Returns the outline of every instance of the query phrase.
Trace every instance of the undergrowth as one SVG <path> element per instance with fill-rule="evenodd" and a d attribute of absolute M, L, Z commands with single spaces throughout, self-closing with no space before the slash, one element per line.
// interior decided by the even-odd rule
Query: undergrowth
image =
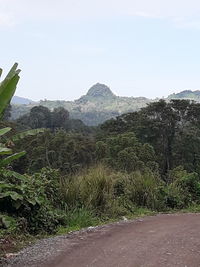
<path fill-rule="evenodd" d="M 179 211 L 200 212 L 200 185 L 199 176 L 195 173 L 188 173 L 181 167 L 176 168 L 169 173 L 170 182 L 164 182 L 157 173 L 145 168 L 141 171 L 135 171 L 130 173 L 114 170 L 102 164 L 98 164 L 77 174 L 65 176 L 61 175 L 58 171 L 46 168 L 31 176 L 24 176 L 20 178 L 7 174 L 2 175 L 2 180 L 0 188 L 0 230 L 1 254 L 13 249 L 13 247 L 21 247 L 21 244 L 26 244 L 25 240 L 57 234 L 61 234 L 91 226 L 99 225 L 124 219 L 129 219 L 146 215 L 151 215 L 160 212 L 175 212 Z M 16 237 L 21 237 L 22 242 L 19 242 Z"/>

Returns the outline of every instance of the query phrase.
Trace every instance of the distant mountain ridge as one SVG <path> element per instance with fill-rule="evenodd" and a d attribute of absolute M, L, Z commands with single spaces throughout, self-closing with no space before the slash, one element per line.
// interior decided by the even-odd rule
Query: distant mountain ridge
<path fill-rule="evenodd" d="M 194 90 L 196 91 L 189 90 L 186 90 L 182 91 L 178 93 L 174 93 L 168 96 L 168 99 L 186 99 L 193 100 L 199 102 L 200 102 L 200 90 Z"/>
<path fill-rule="evenodd" d="M 94 126 L 104 122 L 104 121 L 125 113 L 136 111 L 145 106 L 149 103 L 155 101 L 159 99 L 153 100 L 143 97 L 123 97 L 117 96 L 113 93 L 109 87 L 104 84 L 98 83 L 90 88 L 86 94 L 82 96 L 78 99 L 74 101 L 63 101 L 57 100 L 53 101 L 47 100 L 42 100 L 39 102 L 34 102 L 31 100 L 24 98 L 20 98 L 21 103 L 18 102 L 17 105 L 13 105 L 12 112 L 12 118 L 15 119 L 24 114 L 28 112 L 33 106 L 38 105 L 42 105 L 49 108 L 51 110 L 60 106 L 66 108 L 70 113 L 71 118 L 78 119 L 82 120 L 86 125 Z M 190 99 L 195 101 L 200 102 L 200 90 L 193 91 L 189 90 L 184 90 L 184 91 L 177 93 L 172 94 L 167 97 L 166 100 L 175 99 Z M 17 100 L 15 96 L 14 98 L 15 102 Z"/>
<path fill-rule="evenodd" d="M 22 105 L 27 105 L 35 103 L 35 102 L 27 98 L 17 96 L 13 96 L 12 101 L 11 99 L 11 104 Z"/>

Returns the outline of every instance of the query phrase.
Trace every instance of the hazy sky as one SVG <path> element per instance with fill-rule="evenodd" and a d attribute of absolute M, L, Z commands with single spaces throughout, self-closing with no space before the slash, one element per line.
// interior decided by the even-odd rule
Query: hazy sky
<path fill-rule="evenodd" d="M 0 66 L 7 72 L 14 62 L 18 62 L 21 69 L 21 79 L 16 94 L 36 100 L 43 99 L 63 99 L 70 100 L 78 98 L 85 93 L 93 84 L 98 82 L 107 84 L 116 95 L 133 96 L 160 97 L 186 89 L 200 89 L 200 0 L 194 0 L 81 0 L 0 0 Z"/>

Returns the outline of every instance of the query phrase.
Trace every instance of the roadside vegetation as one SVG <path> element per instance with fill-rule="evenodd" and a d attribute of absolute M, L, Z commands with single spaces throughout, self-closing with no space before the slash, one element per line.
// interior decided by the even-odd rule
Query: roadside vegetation
<path fill-rule="evenodd" d="M 1 255 L 3 254 L 19 240 L 32 240 L 37 236 L 51 235 L 65 232 L 124 218 L 131 218 L 137 215 L 159 212 L 170 212 L 181 210 L 199 211 L 200 193 L 200 104 L 186 100 L 173 100 L 169 102 L 161 101 L 153 103 L 137 112 L 129 113 L 108 121 L 96 128 L 85 126 L 80 120 L 72 120 L 68 111 L 63 108 L 57 108 L 51 111 L 42 106 L 34 107 L 30 113 L 12 122 L 7 121 L 9 102 L 14 93 L 19 77 L 19 72 L 15 64 L 10 73 L 0 85 L 1 126 L 0 131 L 0 234 Z"/>

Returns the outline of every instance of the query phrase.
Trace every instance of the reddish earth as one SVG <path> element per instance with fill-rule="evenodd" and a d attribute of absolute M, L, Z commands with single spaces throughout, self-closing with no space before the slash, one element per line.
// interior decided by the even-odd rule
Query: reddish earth
<path fill-rule="evenodd" d="M 200 267 L 200 214 L 178 214 L 174 215 L 160 215 L 123 223 L 113 224 L 95 229 L 90 231 L 84 231 L 74 235 L 66 240 L 65 248 L 61 254 L 49 262 L 47 261 L 45 266 L 51 267 L 55 266 L 60 267 L 121 267 L 143 267 L 147 266 L 160 267 L 164 266 Z"/>

